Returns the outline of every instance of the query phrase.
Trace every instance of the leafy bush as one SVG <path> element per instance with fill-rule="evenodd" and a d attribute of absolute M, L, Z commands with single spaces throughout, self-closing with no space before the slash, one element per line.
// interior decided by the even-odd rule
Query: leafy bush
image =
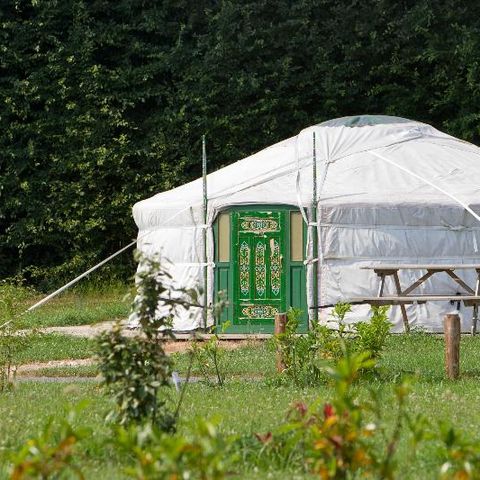
<path fill-rule="evenodd" d="M 6 280 L 0 281 L 0 326 L 23 312 L 27 301 L 36 295 L 35 289 L 27 287 L 20 281 L 14 280 Z"/>
<path fill-rule="evenodd" d="M 392 325 L 388 317 L 389 306 L 372 306 L 372 316 L 368 322 L 363 321 L 356 323 L 354 327 L 358 337 L 356 348 L 358 350 L 368 351 L 375 358 L 379 356 L 384 348 Z"/>
<path fill-rule="evenodd" d="M 99 359 L 99 370 L 103 377 L 103 383 L 114 397 L 117 407 L 114 411 L 110 412 L 110 418 L 114 418 L 121 424 L 132 422 L 141 422 L 147 418 L 167 430 L 171 430 L 175 422 L 173 416 L 169 410 L 169 401 L 168 390 L 170 386 L 171 368 L 171 361 L 165 353 L 160 341 L 155 338 L 151 338 L 139 335 L 132 338 L 125 336 L 122 332 L 121 325 L 117 324 L 111 331 L 101 334 L 98 340 L 97 354 Z M 160 399 L 159 395 L 161 387 L 166 387 Z"/>
<path fill-rule="evenodd" d="M 122 428 L 118 430 L 116 443 L 130 455 L 133 454 L 135 466 L 127 469 L 128 476 L 139 479 L 168 479 L 189 480 L 193 479 L 208 480 L 220 480 L 225 478 L 230 466 L 234 463 L 236 456 L 231 449 L 233 438 L 227 438 L 221 435 L 218 430 L 218 421 L 207 421 L 203 419 L 198 419 L 185 434 L 168 435 L 151 426 Z"/>
<path fill-rule="evenodd" d="M 223 366 L 225 353 L 225 350 L 220 347 L 219 338 L 217 331 L 218 327 L 214 326 L 212 329 L 210 338 L 204 341 L 202 338 L 195 337 L 192 343 L 191 349 L 193 356 L 196 360 L 197 367 L 207 383 L 210 383 L 213 376 L 216 380 L 216 385 L 221 387 L 224 385 L 225 375 Z M 224 333 L 231 323 L 228 321 L 222 324 L 221 333 Z"/>
<path fill-rule="evenodd" d="M 440 469 L 440 478 L 445 480 L 450 479 L 458 479 L 467 480 L 479 478 L 480 466 L 480 444 L 478 440 L 468 436 L 464 433 L 454 429 L 449 423 L 441 423 L 439 426 L 439 436 L 442 442 L 440 449 L 440 454 L 445 460 Z"/>
<path fill-rule="evenodd" d="M 322 368 L 333 383 L 334 395 L 331 402 L 318 401 L 309 406 L 301 402 L 295 403 L 288 413 L 286 423 L 280 426 L 273 432 L 256 436 L 262 445 L 262 455 L 286 459 L 294 462 L 306 472 L 317 474 L 323 479 L 340 479 L 353 478 L 357 474 L 370 478 L 393 478 L 396 467 L 394 458 L 403 427 L 411 423 L 406 408 L 406 398 L 409 390 L 408 383 L 403 382 L 395 387 L 395 394 L 397 402 L 395 429 L 387 435 L 384 428 L 375 392 L 371 392 L 371 399 L 360 401 L 356 389 L 351 387 L 362 372 L 375 364 L 368 352 L 350 352 L 344 347 L 344 354 L 334 368 Z"/>
<path fill-rule="evenodd" d="M 3 0 L 0 47 L 2 53 L 0 93 L 2 104 L 0 120 L 0 191 L 2 198 L 0 221 L 0 277 L 22 269 L 32 272 L 38 282 L 53 284 L 82 271 L 130 241 L 135 234 L 130 210 L 135 201 L 199 177 L 200 131 L 209 137 L 209 167 L 212 171 L 295 134 L 307 126 L 355 112 L 383 112 L 426 121 L 454 135 L 478 144 L 479 102 L 477 74 L 480 4 L 463 0 L 410 2 L 266 1 L 221 2 L 214 0 L 194 1 L 142 2 L 136 0 L 81 2 L 74 0 Z M 129 259 L 126 255 L 104 270 L 110 275 Z"/>
<path fill-rule="evenodd" d="M 36 334 L 14 331 L 16 330 L 8 326 L 0 330 L 0 393 L 7 390 L 10 390 L 13 386 L 15 379 L 17 367 L 19 360 L 19 354 L 31 344 L 32 337 Z"/>
<path fill-rule="evenodd" d="M 46 424 L 42 432 L 38 437 L 28 440 L 19 451 L 12 458 L 11 480 L 24 480 L 37 478 L 41 479 L 60 478 L 69 472 L 80 479 L 84 478 L 81 469 L 75 461 L 76 448 L 79 441 L 90 433 L 89 429 L 73 427 L 72 424 L 76 415 L 87 405 L 79 404 L 75 409 L 70 411 L 66 418 L 57 423 L 51 417 Z"/>
<path fill-rule="evenodd" d="M 322 376 L 317 364 L 320 333 L 320 326 L 316 326 L 308 331 L 305 336 L 298 336 L 296 333 L 301 313 L 299 309 L 290 307 L 287 313 L 287 321 L 285 333 L 273 336 L 273 347 L 278 350 L 281 354 L 285 368 L 281 376 L 278 380 L 282 381 L 282 379 L 293 381 L 296 385 L 314 384 L 318 382 Z"/>
<path fill-rule="evenodd" d="M 138 295 L 134 302 L 134 311 L 137 315 L 141 333 L 132 339 L 122 333 L 121 325 L 117 324 L 111 331 L 101 334 L 98 340 L 99 369 L 103 377 L 104 384 L 114 397 L 117 407 L 110 415 L 116 417 L 121 424 L 132 422 L 140 422 L 149 418 L 153 424 L 166 431 L 173 431 L 176 419 L 170 405 L 168 392 L 171 386 L 172 362 L 165 352 L 164 343 L 167 338 L 173 337 L 171 330 L 171 320 L 179 303 L 186 305 L 181 299 L 175 300 L 175 293 L 183 293 L 182 291 L 174 292 L 171 287 L 171 276 L 162 268 L 159 257 L 147 257 L 137 254 L 137 258 L 142 267 L 137 278 Z M 165 308 L 158 310 L 159 300 L 163 302 Z"/>
<path fill-rule="evenodd" d="M 350 329 L 345 322 L 345 316 L 351 309 L 350 304 L 338 303 L 333 310 L 332 317 L 337 325 L 336 329 L 320 324 L 313 325 L 306 335 L 296 335 L 301 310 L 290 308 L 287 313 L 287 323 L 285 332 L 274 337 L 273 344 L 276 349 L 281 352 L 285 367 L 280 379 L 291 381 L 298 385 L 314 385 L 325 379 L 322 369 L 324 362 L 335 362 L 344 357 L 345 351 L 366 351 L 371 358 L 377 358 L 381 353 L 385 345 L 391 326 L 387 315 L 388 307 L 372 307 L 372 318 L 367 322 L 359 322 Z"/>

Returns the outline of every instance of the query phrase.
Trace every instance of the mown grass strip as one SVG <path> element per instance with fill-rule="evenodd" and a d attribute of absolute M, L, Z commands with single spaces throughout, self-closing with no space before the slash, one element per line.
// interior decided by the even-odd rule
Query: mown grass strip
<path fill-rule="evenodd" d="M 82 337 L 77 337 L 52 333 L 53 334 L 34 334 L 25 340 L 25 346 L 17 351 L 15 355 L 15 363 L 22 364 L 40 362 L 45 362 L 51 360 L 76 359 L 90 358 L 94 353 L 94 340 Z"/>

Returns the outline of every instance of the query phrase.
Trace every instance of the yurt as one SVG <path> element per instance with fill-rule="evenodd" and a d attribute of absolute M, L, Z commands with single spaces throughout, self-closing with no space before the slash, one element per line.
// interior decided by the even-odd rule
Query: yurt
<path fill-rule="evenodd" d="M 327 323 L 331 305 L 340 301 L 376 295 L 380 279 L 370 270 L 361 267 L 388 264 L 474 264 L 480 261 L 480 148 L 448 135 L 426 124 L 393 116 L 363 115 L 336 119 L 306 128 L 294 136 L 197 180 L 139 202 L 133 206 L 133 215 L 138 228 L 138 249 L 146 255 L 159 254 L 176 284 L 182 287 L 203 287 L 207 304 L 212 305 L 221 290 L 229 301 L 217 322 L 229 322 L 227 333 L 267 333 L 272 331 L 275 313 L 286 311 L 291 306 L 302 310 L 299 331 L 305 331 L 313 319 Z M 452 302 L 442 301 L 406 305 L 410 326 L 430 331 L 442 330 L 442 314 L 452 311 Z M 195 308 L 178 314 L 173 327 L 180 331 L 191 330 L 216 321 L 210 312 L 204 319 L 204 308 Z M 419 292 L 441 292 L 452 295 L 459 294 L 459 285 L 446 275 L 435 275 L 419 287 Z M 360 305 L 353 308 L 348 321 L 355 321 L 368 316 L 370 305 Z M 392 306 L 390 316 L 396 330 L 403 330 L 400 307 Z M 469 330 L 471 311 L 460 305 L 463 329 Z M 475 284 L 475 270 L 464 269 L 459 275 L 466 283 Z M 400 282 L 413 283 L 418 271 L 400 271 Z M 385 289 L 394 288 L 387 280 Z"/>

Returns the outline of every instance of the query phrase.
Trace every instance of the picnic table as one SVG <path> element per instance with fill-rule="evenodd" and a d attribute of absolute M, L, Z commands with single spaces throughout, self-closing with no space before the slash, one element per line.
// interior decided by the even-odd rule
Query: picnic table
<path fill-rule="evenodd" d="M 373 305 L 400 305 L 405 331 L 409 332 L 409 322 L 405 304 L 419 304 L 434 301 L 443 301 L 458 302 L 463 301 L 464 305 L 473 307 L 471 332 L 473 336 L 476 332 L 478 316 L 478 308 L 480 301 L 480 264 L 460 264 L 456 265 L 428 264 L 386 264 L 382 265 L 360 267 L 362 269 L 373 270 L 380 279 L 377 297 L 362 297 L 350 299 L 352 303 L 367 303 Z M 455 295 L 443 294 L 415 294 L 414 291 L 427 280 L 438 273 L 445 273 L 462 288 L 464 293 Z M 399 277 L 399 270 L 410 270 L 427 271 L 407 287 L 402 287 Z M 456 270 L 476 270 L 476 282 L 474 287 L 469 285 L 455 273 Z M 396 293 L 385 295 L 385 281 L 387 277 L 393 277 Z"/>

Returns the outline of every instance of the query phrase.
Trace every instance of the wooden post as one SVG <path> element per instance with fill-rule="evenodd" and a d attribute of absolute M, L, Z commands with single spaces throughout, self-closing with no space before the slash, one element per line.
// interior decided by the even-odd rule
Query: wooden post
<path fill-rule="evenodd" d="M 447 314 L 444 318 L 445 355 L 445 365 L 447 377 L 450 379 L 457 379 L 459 375 L 460 345 L 460 335 L 461 331 L 460 318 L 458 314 Z"/>
<path fill-rule="evenodd" d="M 274 335 L 278 335 L 286 332 L 287 317 L 286 313 L 279 313 L 275 315 Z M 282 373 L 286 368 L 286 366 L 283 357 L 283 353 L 280 346 L 277 344 L 276 361 L 276 368 L 279 373 Z"/>

